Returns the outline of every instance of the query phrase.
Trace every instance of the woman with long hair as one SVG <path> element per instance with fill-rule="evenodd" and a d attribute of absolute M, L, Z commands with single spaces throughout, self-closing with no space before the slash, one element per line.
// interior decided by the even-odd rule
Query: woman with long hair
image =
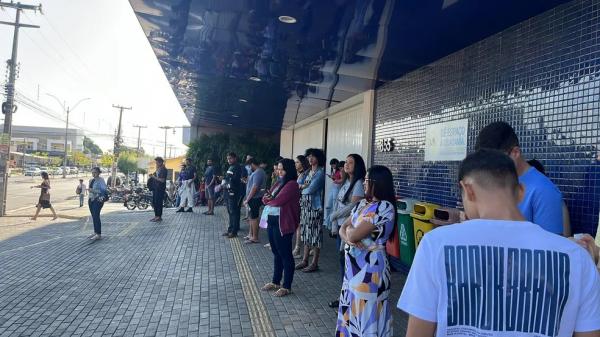
<path fill-rule="evenodd" d="M 340 278 L 343 283 L 345 267 L 344 245 L 338 234 L 339 229 L 350 215 L 351 211 L 358 202 L 364 198 L 365 194 L 363 183 L 366 175 L 366 167 L 363 158 L 357 154 L 349 154 L 346 159 L 343 170 L 344 172 L 344 178 L 336 198 L 334 206 L 332 210 L 331 219 L 332 224 L 331 233 L 337 236 L 337 247 L 339 252 Z M 329 306 L 337 309 L 339 305 L 339 301 L 335 300 L 329 303 Z"/>
<path fill-rule="evenodd" d="M 346 220 L 338 232 L 345 245 L 345 274 L 339 301 L 336 337 L 353 335 L 368 336 L 392 336 L 391 313 L 388 299 L 390 290 L 390 269 L 385 248 L 386 242 L 395 229 L 395 197 L 392 173 L 387 167 L 378 165 L 370 168 L 364 180 L 365 192 L 365 198 L 353 208 L 351 217 Z"/>
<path fill-rule="evenodd" d="M 104 203 L 103 197 L 107 190 L 107 186 L 105 180 L 100 176 L 101 170 L 97 167 L 92 168 L 92 178 L 89 182 L 89 195 L 88 204 L 93 221 L 94 233 L 93 235 L 89 237 L 92 240 L 97 240 L 101 239 L 101 224 L 100 213 Z"/>
<path fill-rule="evenodd" d="M 302 186 L 304 183 L 310 167 L 309 163 L 307 159 L 304 155 L 298 155 L 295 160 L 295 166 L 298 178 L 297 177 L 298 186 Z M 295 234 L 295 244 L 293 252 L 293 256 L 296 258 L 300 258 L 301 246 L 300 231 L 300 227 L 298 227 Z"/>
<path fill-rule="evenodd" d="M 296 230 L 299 226 L 300 216 L 300 192 L 299 187 L 296 181 L 297 175 L 293 160 L 285 158 L 281 160 L 278 165 L 278 171 L 280 179 L 263 198 L 263 203 L 266 205 L 265 210 L 268 214 L 267 222 L 268 226 L 268 234 L 271 250 L 274 256 L 274 268 L 272 281 L 263 286 L 261 290 L 268 291 L 276 291 L 273 296 L 280 297 L 285 296 L 291 293 L 291 288 L 294 272 L 294 259 L 292 253 L 292 238 Z M 283 284 L 280 283 L 283 277 Z"/>
<path fill-rule="evenodd" d="M 301 186 L 302 194 L 300 203 L 301 209 L 301 237 L 304 244 L 304 250 L 301 262 L 294 267 L 297 269 L 302 269 L 303 272 L 313 272 L 318 270 L 318 265 L 320 250 L 323 240 L 323 219 L 324 213 L 323 196 L 325 181 L 325 175 L 323 167 L 325 164 L 325 154 L 321 149 L 307 149 L 305 154 L 311 166 L 303 185 Z M 309 256 L 309 252 L 312 247 L 313 251 L 313 261 L 308 265 Z"/>
<path fill-rule="evenodd" d="M 40 185 L 31 186 L 30 188 L 40 188 L 41 190 L 37 205 L 36 206 L 36 212 L 34 216 L 30 220 L 36 220 L 42 208 L 46 209 L 50 209 L 53 215 L 53 220 L 57 219 L 57 215 L 53 207 L 50 202 L 50 181 L 49 176 L 47 172 L 42 172 L 41 177 L 43 180 Z"/>

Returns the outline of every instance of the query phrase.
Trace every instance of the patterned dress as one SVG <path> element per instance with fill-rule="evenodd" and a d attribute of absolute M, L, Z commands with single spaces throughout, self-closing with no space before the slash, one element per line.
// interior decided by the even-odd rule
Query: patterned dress
<path fill-rule="evenodd" d="M 301 241 L 312 247 L 320 248 L 323 241 L 323 222 L 324 218 L 322 209 L 316 210 L 312 208 L 312 195 L 303 194 L 300 201 L 301 213 L 300 221 L 301 231 Z M 310 170 L 303 183 L 310 185 L 315 171 Z M 317 192 L 321 194 L 321 191 Z"/>
<path fill-rule="evenodd" d="M 375 227 L 370 237 L 374 242 L 368 249 L 352 248 L 346 244 L 345 253 L 345 273 L 339 303 L 336 337 L 392 337 L 392 317 L 388 299 L 390 288 L 390 269 L 385 249 L 385 245 L 394 228 L 394 206 L 387 201 L 369 203 L 364 199 L 352 210 L 352 226 L 356 227 L 363 221 L 370 221 Z"/>

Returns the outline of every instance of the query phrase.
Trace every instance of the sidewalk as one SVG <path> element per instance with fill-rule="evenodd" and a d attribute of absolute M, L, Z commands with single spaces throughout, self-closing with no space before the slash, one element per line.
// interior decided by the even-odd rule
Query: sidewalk
<path fill-rule="evenodd" d="M 165 210 L 164 221 L 158 224 L 149 222 L 151 211 L 116 211 L 103 214 L 103 240 L 92 242 L 85 238 L 93 231 L 89 220 L 41 221 L 35 225 L 18 223 L 20 218 L 11 218 L 14 224 L 8 224 L 6 218 L 0 218 L 0 264 L 2 271 L 0 282 L 0 336 L 298 336 L 330 336 L 334 334 L 337 312 L 326 304 L 339 296 L 339 282 L 337 256 L 333 240 L 327 238 L 323 248 L 321 271 L 311 274 L 295 273 L 292 296 L 276 298 L 259 290 L 262 285 L 270 280 L 272 269 L 272 253 L 261 244 L 245 246 L 239 238 L 231 240 L 221 237 L 226 217 L 224 208 L 217 208 L 217 216 L 183 213 L 174 213 L 175 209 Z M 395 307 L 404 279 L 404 275 L 393 273 L 391 302 Z M 406 316 L 394 309 L 394 336 L 404 336 Z M 8 228 L 19 228 L 19 234 L 7 235 Z M 261 241 L 266 244 L 266 233 L 261 231 Z"/>

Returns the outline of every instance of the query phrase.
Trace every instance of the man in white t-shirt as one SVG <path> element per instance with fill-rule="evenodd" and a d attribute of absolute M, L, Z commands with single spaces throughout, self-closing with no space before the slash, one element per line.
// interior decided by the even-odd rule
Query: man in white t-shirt
<path fill-rule="evenodd" d="M 398 304 L 399 308 L 409 314 L 407 336 L 476 336 L 550 336 L 600 336 L 600 277 L 589 254 L 581 247 L 565 238 L 551 233 L 532 223 L 525 221 L 516 204 L 523 193 L 514 164 L 508 156 L 495 150 L 481 150 L 468 156 L 460 166 L 459 177 L 465 211 L 469 221 L 435 229 L 427 234 L 421 242 Z"/>

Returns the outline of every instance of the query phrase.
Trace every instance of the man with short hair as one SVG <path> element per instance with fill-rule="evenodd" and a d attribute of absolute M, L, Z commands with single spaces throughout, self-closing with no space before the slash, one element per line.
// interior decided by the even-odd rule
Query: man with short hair
<path fill-rule="evenodd" d="M 237 161 L 237 156 L 233 151 L 227 154 L 227 159 L 229 166 L 225 176 L 225 184 L 227 196 L 227 207 L 229 218 L 229 225 L 228 230 L 222 234 L 230 238 L 235 238 L 240 228 L 240 212 L 241 204 L 244 193 L 242 179 L 244 169 Z"/>
<path fill-rule="evenodd" d="M 87 187 L 85 183 L 84 185 L 84 181 L 83 179 L 79 179 L 79 184 L 76 189 L 76 191 L 79 197 L 80 207 L 83 207 L 84 203 L 85 196 L 87 195 Z"/>
<path fill-rule="evenodd" d="M 461 336 L 512 336 L 527 337 L 546 336 L 557 337 L 600 336 L 600 276 L 587 252 L 569 239 L 549 233 L 536 224 L 526 221 L 516 204 L 524 192 L 512 160 L 504 153 L 494 150 L 484 149 L 469 155 L 460 165 L 458 176 L 465 213 L 470 220 L 459 224 L 439 227 L 426 234 L 420 244 L 397 307 L 410 314 L 406 337 Z"/>
<path fill-rule="evenodd" d="M 208 208 L 206 212 L 203 213 L 206 215 L 214 215 L 214 205 L 216 181 L 216 176 L 214 171 L 213 162 L 211 159 L 208 159 L 206 165 L 207 165 L 204 174 L 204 181 Z"/>
<path fill-rule="evenodd" d="M 513 161 L 519 177 L 519 182 L 524 185 L 525 191 L 524 197 L 519 204 L 519 208 L 525 219 L 539 225 L 546 230 L 556 234 L 563 235 L 564 233 L 562 210 L 562 195 L 556 186 L 544 175 L 528 164 L 526 159 L 522 154 L 518 138 L 513 128 L 505 122 L 500 121 L 491 123 L 482 129 L 477 138 L 475 149 L 492 149 L 501 151 L 508 155 Z"/>
<path fill-rule="evenodd" d="M 266 175 L 263 169 L 259 165 L 257 160 L 251 157 L 248 162 L 250 164 L 253 171 L 248 180 L 244 202 L 243 205 L 249 208 L 249 214 L 248 214 L 250 230 L 245 242 L 246 244 L 259 243 L 258 236 L 259 219 L 260 213 L 260 208 L 262 205 L 262 198 L 265 192 L 266 186 Z"/>
<path fill-rule="evenodd" d="M 193 165 L 191 158 L 186 158 L 185 163 L 185 168 L 183 174 L 181 183 L 182 187 L 180 207 L 177 212 L 193 212 L 194 200 L 194 196 L 196 192 L 195 185 L 196 173 L 196 169 Z M 187 204 L 188 209 L 185 211 L 185 205 Z"/>

